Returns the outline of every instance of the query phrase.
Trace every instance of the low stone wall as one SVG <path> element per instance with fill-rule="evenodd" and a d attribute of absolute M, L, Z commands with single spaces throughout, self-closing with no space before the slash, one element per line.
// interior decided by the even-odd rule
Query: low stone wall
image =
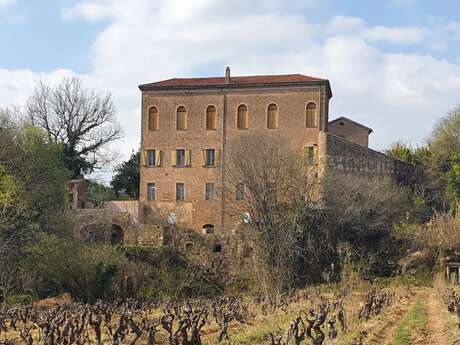
<path fill-rule="evenodd" d="M 325 147 L 325 168 L 345 173 L 354 174 L 359 174 L 373 176 L 388 176 L 393 178 L 399 182 L 404 183 L 409 180 L 412 169 L 411 165 L 382 153 L 362 146 L 343 138 L 330 133 L 324 133 L 322 140 Z"/>
<path fill-rule="evenodd" d="M 85 233 L 90 232 L 107 232 L 108 239 L 115 228 L 119 231 L 121 231 L 120 235 L 122 235 L 121 242 L 125 243 L 134 244 L 138 242 L 139 234 L 139 227 L 128 212 L 122 212 L 109 209 L 78 209 L 73 211 L 74 222 L 75 221 L 83 238 Z"/>

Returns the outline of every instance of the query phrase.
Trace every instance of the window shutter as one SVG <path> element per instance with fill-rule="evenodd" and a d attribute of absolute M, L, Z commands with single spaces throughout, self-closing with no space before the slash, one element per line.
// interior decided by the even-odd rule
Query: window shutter
<path fill-rule="evenodd" d="M 190 165 L 191 167 L 191 150 L 186 150 L 185 153 L 185 166 L 189 167 Z"/>
<path fill-rule="evenodd" d="M 215 165 L 217 166 L 221 166 L 221 151 L 220 149 L 216 149 L 215 152 Z"/>
<path fill-rule="evenodd" d="M 162 152 L 159 150 L 155 150 L 155 166 L 160 167 L 161 165 L 161 156 Z"/>
<path fill-rule="evenodd" d="M 201 151 L 201 163 L 204 168 L 206 165 L 206 151 L 207 150 L 203 149 Z"/>
<path fill-rule="evenodd" d="M 175 167 L 176 165 L 176 150 L 173 150 L 171 153 L 171 158 L 172 166 Z"/>
<path fill-rule="evenodd" d="M 317 164 L 318 162 L 318 145 L 314 145 L 313 150 L 313 158 L 314 164 Z"/>
<path fill-rule="evenodd" d="M 143 150 L 140 156 L 140 165 L 142 166 L 146 166 L 147 160 L 147 150 Z"/>

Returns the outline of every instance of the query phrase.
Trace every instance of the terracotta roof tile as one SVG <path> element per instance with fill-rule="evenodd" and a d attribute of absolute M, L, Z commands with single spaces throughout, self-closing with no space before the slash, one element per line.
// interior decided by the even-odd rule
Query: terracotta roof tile
<path fill-rule="evenodd" d="M 230 79 L 230 85 L 247 85 L 266 84 L 289 83 L 315 81 L 327 81 L 324 79 L 298 74 L 288 74 L 286 75 L 274 75 L 252 76 L 232 76 Z M 175 78 L 142 85 L 140 85 L 140 89 L 152 87 L 189 87 L 212 86 L 220 86 L 227 85 L 225 82 L 225 77 L 209 77 L 205 78 Z"/>

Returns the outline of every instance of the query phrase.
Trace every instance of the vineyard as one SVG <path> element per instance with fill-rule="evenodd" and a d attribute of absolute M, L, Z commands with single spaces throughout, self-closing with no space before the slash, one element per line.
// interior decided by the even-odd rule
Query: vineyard
<path fill-rule="evenodd" d="M 138 344 L 192 345 L 207 344 L 241 344 L 294 345 L 348 344 L 353 345 L 376 344 L 451 344 L 459 334 L 458 328 L 460 317 L 460 294 L 451 288 L 409 290 L 396 288 L 388 289 L 370 288 L 362 292 L 343 290 L 321 292 L 317 289 L 302 290 L 271 296 L 254 296 L 250 298 L 237 298 L 223 297 L 212 300 L 193 300 L 179 303 L 129 300 L 110 302 L 100 301 L 94 304 L 67 303 L 45 306 L 38 304 L 27 306 L 4 308 L 0 311 L 0 345 L 24 344 L 70 345 L 89 344 L 105 345 Z M 439 319 L 432 321 L 433 315 Z"/>

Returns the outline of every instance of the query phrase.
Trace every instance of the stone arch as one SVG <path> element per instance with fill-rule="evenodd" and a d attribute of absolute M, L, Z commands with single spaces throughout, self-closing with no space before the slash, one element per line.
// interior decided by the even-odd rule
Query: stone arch
<path fill-rule="evenodd" d="M 110 233 L 110 244 L 115 245 L 123 244 L 124 242 L 124 232 L 122 228 L 122 227 L 116 224 L 112 224 L 111 226 Z"/>

